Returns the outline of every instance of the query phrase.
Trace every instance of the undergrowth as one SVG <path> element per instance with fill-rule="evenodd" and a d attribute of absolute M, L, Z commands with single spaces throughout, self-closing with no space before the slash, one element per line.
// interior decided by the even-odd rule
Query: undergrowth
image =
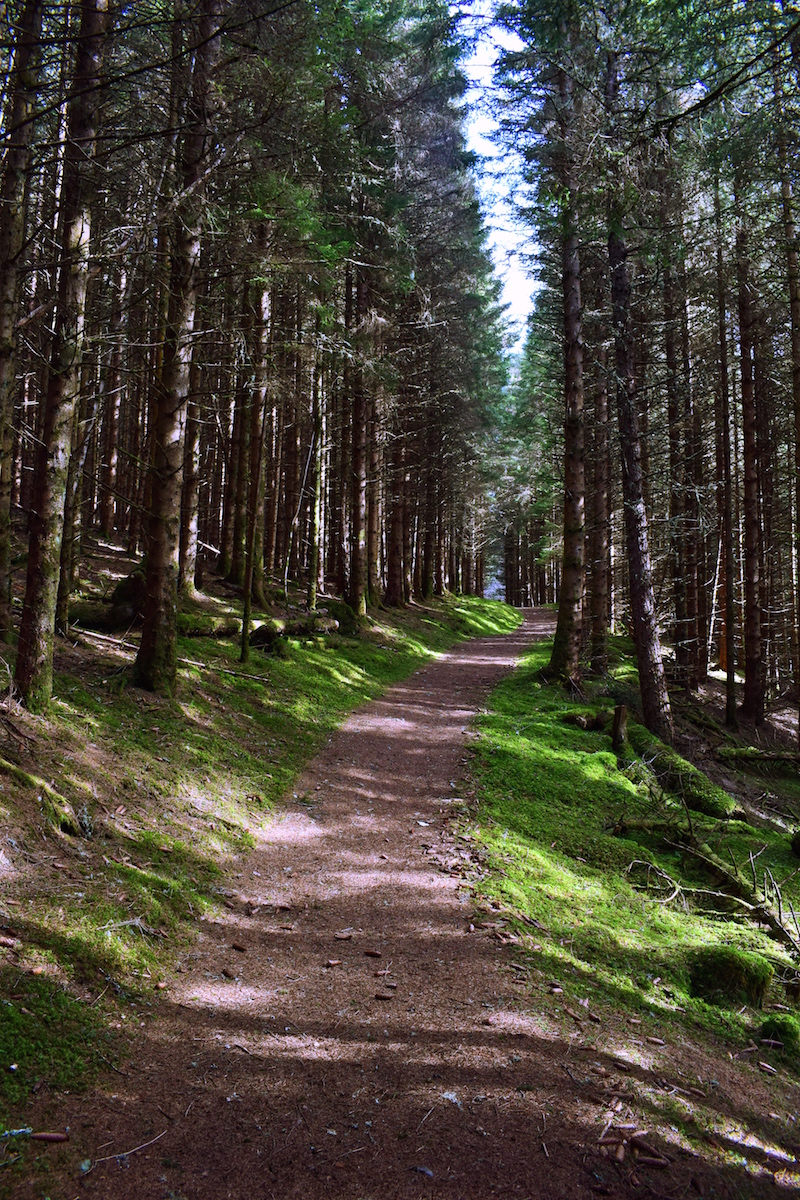
<path fill-rule="evenodd" d="M 798 964 L 787 948 L 746 915 L 743 905 L 725 896 L 725 886 L 679 843 L 682 836 L 714 860 L 727 862 L 759 883 L 768 876 L 779 884 L 783 915 L 800 911 L 800 875 L 785 831 L 736 819 L 716 819 L 687 810 L 680 796 L 670 793 L 647 760 L 630 753 L 619 760 L 611 747 L 610 728 L 585 730 L 570 721 L 587 710 L 587 700 L 571 699 L 560 686 L 545 684 L 541 672 L 549 660 L 550 643 L 538 643 L 519 670 L 498 686 L 481 724 L 474 768 L 480 801 L 467 827 L 484 867 L 475 885 L 478 901 L 504 910 L 523 937 L 526 961 L 536 977 L 557 981 L 568 991 L 637 1017 L 646 1033 L 662 1033 L 666 1027 L 718 1035 L 729 1044 L 743 1046 L 764 1020 L 751 1001 L 761 995 L 756 988 L 742 998 L 741 988 L 694 988 L 697 955 L 713 954 L 721 946 L 739 953 L 739 968 L 755 955 L 764 964 L 763 979 L 771 979 L 769 1003 L 788 1004 Z M 594 712 L 626 698 L 634 675 L 622 648 L 616 678 L 588 698 Z"/>

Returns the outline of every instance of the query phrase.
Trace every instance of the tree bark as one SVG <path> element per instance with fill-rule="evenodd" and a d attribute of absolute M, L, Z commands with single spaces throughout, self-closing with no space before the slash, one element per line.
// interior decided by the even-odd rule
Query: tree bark
<path fill-rule="evenodd" d="M 594 413 L 595 417 L 593 473 L 593 519 L 591 541 L 591 668 L 594 675 L 602 676 L 606 675 L 608 664 L 607 640 L 609 605 L 609 550 L 610 538 L 609 441 L 608 426 L 609 412 L 606 350 L 601 346 L 598 356 L 598 373 L 595 385 Z"/>
<path fill-rule="evenodd" d="M 561 183 L 563 191 L 562 266 L 565 416 L 564 425 L 564 505 L 562 571 L 556 632 L 547 673 L 555 678 L 578 678 L 581 645 L 583 592 L 585 580 L 585 474 L 583 352 L 580 254 L 575 202 L 576 184 L 571 142 L 574 117 L 574 84 L 568 73 L 562 69 L 559 73 Z"/>
<path fill-rule="evenodd" d="M 794 439 L 794 541 L 796 562 L 800 563 L 800 262 L 792 180 L 789 170 L 785 131 L 782 110 L 778 107 L 777 116 L 779 161 L 781 174 L 781 190 L 791 331 L 792 420 Z M 794 637 L 795 671 L 795 685 L 800 705 L 800 587 L 795 583 Z M 800 739 L 800 721 L 798 721 L 798 739 Z"/>
<path fill-rule="evenodd" d="M 13 632 L 11 593 L 11 519 L 12 463 L 16 344 L 14 329 L 17 311 L 21 257 L 25 233 L 25 194 L 33 130 L 32 118 L 38 74 L 36 55 L 42 22 L 43 0 L 27 0 L 16 25 L 13 67 L 9 84 L 10 96 L 7 127 L 8 144 L 0 188 L 0 641 L 10 642 Z"/>
<path fill-rule="evenodd" d="M 736 729 L 735 638 L 735 576 L 730 430 L 731 417 L 729 387 L 726 294 L 719 180 L 715 179 L 714 196 L 716 239 L 717 308 L 719 355 L 719 410 L 718 431 L 721 472 L 717 487 L 724 574 L 724 639 L 726 682 L 726 726 Z"/>
<path fill-rule="evenodd" d="M 71 96 L 68 102 L 68 118 L 60 206 L 57 298 L 41 439 L 37 451 L 26 582 L 15 677 L 15 684 L 27 707 L 36 711 L 47 709 L 52 693 L 53 639 L 67 481 L 75 412 L 80 388 L 90 232 L 91 169 L 95 146 L 101 66 L 109 20 L 108 0 L 83 0 Z"/>
<path fill-rule="evenodd" d="M 648 526 L 643 487 L 640 434 L 637 407 L 636 365 L 631 327 L 631 287 L 623 203 L 616 186 L 612 183 L 609 211 L 608 259 L 611 278 L 612 319 L 615 349 L 617 411 L 622 462 L 623 497 L 632 617 L 644 721 L 647 728 L 668 743 L 672 741 L 672 719 L 664 671 L 655 607 L 649 546 Z M 606 90 L 607 114 L 613 119 L 616 108 L 618 82 L 616 56 L 609 51 Z"/>
<path fill-rule="evenodd" d="M 267 330 L 270 318 L 270 292 L 258 284 L 253 284 L 249 289 L 249 306 L 248 323 L 250 327 L 251 354 L 253 375 L 252 395 L 250 401 L 249 462 L 249 485 L 247 501 L 246 542 L 242 631 L 240 661 L 245 664 L 249 657 L 250 624 L 256 562 L 256 542 L 263 473 L 263 452 L 266 428 L 267 398 Z"/>
<path fill-rule="evenodd" d="M 367 407 L 363 364 L 357 360 L 352 367 L 350 396 L 351 400 L 351 432 L 352 436 L 350 490 L 350 557 L 347 595 L 348 603 L 358 615 L 365 615 L 367 604 L 366 518 L 367 482 Z M 364 337 L 363 326 L 367 312 L 367 285 L 363 268 L 357 268 L 355 281 L 356 299 L 356 330 Z M 361 199 L 361 216 L 365 204 Z"/>
<path fill-rule="evenodd" d="M 321 348 L 321 318 L 318 312 L 315 321 L 314 343 L 312 351 L 311 386 L 313 436 L 313 489 L 310 515 L 307 601 L 309 612 L 316 612 L 320 577 L 320 566 L 322 559 L 322 495 L 323 473 L 323 412 Z"/>
<path fill-rule="evenodd" d="M 759 593 L 760 579 L 760 556 L 759 552 L 760 522 L 757 441 L 757 422 L 753 357 L 754 323 L 752 288 L 750 280 L 747 231 L 740 220 L 736 238 L 743 445 L 744 507 L 745 655 L 745 677 L 741 714 L 759 723 L 764 719 L 761 612 Z"/>
<path fill-rule="evenodd" d="M 164 694 L 172 694 L 177 674 L 177 595 L 184 429 L 189 391 L 189 377 L 203 218 L 202 181 L 209 162 L 211 135 L 211 78 L 220 54 L 219 18 L 223 0 L 201 0 L 196 29 L 196 43 L 191 92 L 182 147 L 182 179 L 183 197 L 178 205 L 172 247 L 169 300 L 162 372 L 155 394 L 155 440 L 152 463 L 144 624 L 141 643 L 134 667 L 134 680 L 139 686 Z"/>

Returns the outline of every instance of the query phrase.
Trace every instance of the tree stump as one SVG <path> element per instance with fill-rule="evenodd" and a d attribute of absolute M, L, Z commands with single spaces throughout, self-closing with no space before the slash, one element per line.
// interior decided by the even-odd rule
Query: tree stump
<path fill-rule="evenodd" d="M 616 753 L 620 751 L 627 741 L 627 709 L 626 705 L 619 705 L 614 708 L 612 731 L 612 746 Z"/>

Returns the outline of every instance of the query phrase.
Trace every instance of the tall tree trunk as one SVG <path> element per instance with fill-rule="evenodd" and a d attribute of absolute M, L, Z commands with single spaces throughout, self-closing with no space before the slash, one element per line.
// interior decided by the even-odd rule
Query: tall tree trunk
<path fill-rule="evenodd" d="M 249 657 L 250 623 L 256 563 L 256 542 L 262 486 L 263 451 L 266 431 L 267 397 L 267 333 L 270 317 L 270 292 L 257 283 L 250 286 L 248 323 L 250 330 L 251 355 L 253 374 L 252 394 L 249 407 L 250 419 L 249 444 L 249 485 L 247 503 L 246 542 L 242 631 L 240 660 L 245 664 Z"/>
<path fill-rule="evenodd" d="M 101 66 L 109 20 L 107 0 L 82 0 L 80 28 L 68 117 L 60 206 L 57 299 L 42 431 L 36 457 L 34 493 L 31 516 L 26 584 L 15 676 L 15 684 L 28 708 L 41 711 L 48 706 L 52 693 L 53 641 L 66 490 L 75 411 L 80 387 L 90 233 L 91 170 L 95 146 Z"/>
<path fill-rule="evenodd" d="M 593 674 L 605 676 L 608 665 L 607 640 L 609 603 L 609 545 L 610 539 L 609 442 L 608 425 L 609 413 L 606 351 L 602 346 L 598 355 L 598 372 L 595 388 L 595 412 L 593 480 L 593 518 L 591 544 L 591 666 Z"/>
<path fill-rule="evenodd" d="M 309 612 L 315 612 L 317 608 L 321 555 L 321 537 L 323 462 L 323 428 L 321 342 L 321 318 L 318 311 L 316 318 L 312 354 L 311 384 L 313 456 L 313 489 L 310 515 L 307 601 Z"/>
<path fill-rule="evenodd" d="M 787 278 L 791 327 L 792 410 L 794 441 L 794 529 L 795 561 L 800 565 L 800 261 L 792 184 L 788 163 L 785 130 L 780 111 L 776 114 L 778 119 L 778 144 L 781 175 L 781 186 Z M 795 648 L 795 687 L 800 705 L 800 586 L 796 581 L 795 586 L 794 640 Z M 798 737 L 800 740 L 800 721 L 798 721 Z"/>
<path fill-rule="evenodd" d="M 661 216 L 664 328 L 669 456 L 669 520 L 670 554 L 675 622 L 675 652 L 678 680 L 686 691 L 690 687 L 690 651 L 687 606 L 687 579 L 685 511 L 685 500 L 687 489 L 682 394 L 682 375 L 679 364 L 677 320 L 678 306 L 674 266 L 671 260 L 671 246 L 674 235 L 671 219 L 673 214 L 664 198 Z"/>
<path fill-rule="evenodd" d="M 722 558 L 724 578 L 724 638 L 726 681 L 726 726 L 736 729 L 735 638 L 735 572 L 730 431 L 731 427 L 727 329 L 726 295 L 719 182 L 716 178 L 714 195 L 716 242 L 717 305 L 719 357 L 719 410 L 718 431 L 721 472 L 721 487 L 718 481 L 718 503 L 722 544 Z"/>
<path fill-rule="evenodd" d="M 610 201 L 608 247 L 617 386 L 616 397 L 622 464 L 623 499 L 633 626 L 644 721 L 648 729 L 667 742 L 672 742 L 672 720 L 656 616 L 642 473 L 641 444 L 637 406 L 636 366 L 631 326 L 631 286 L 625 230 L 625 212 L 618 191 L 612 183 Z M 609 51 L 606 87 L 606 106 L 610 118 L 615 114 L 618 88 L 616 55 Z"/>
<path fill-rule="evenodd" d="M 202 386 L 203 373 L 201 369 L 200 356 L 202 341 L 198 341 L 193 347 L 192 352 L 184 445 L 183 480 L 181 502 L 181 522 L 179 552 L 179 573 L 178 584 L 180 595 L 193 596 L 197 589 L 199 537 L 200 434 L 199 407 L 198 399 Z"/>
<path fill-rule="evenodd" d="M 249 454 L 250 420 L 253 392 L 250 364 L 243 362 L 237 373 L 233 429 L 230 460 L 232 476 L 230 486 L 231 490 L 232 522 L 230 567 L 226 574 L 227 581 L 242 587 L 244 582 L 247 526 L 247 510 L 249 486 Z"/>
<path fill-rule="evenodd" d="M 404 602 L 403 565 L 404 487 L 404 438 L 397 432 L 394 440 L 388 486 L 389 527 L 387 541 L 387 581 L 384 599 L 386 604 L 393 607 L 401 606 Z"/>
<path fill-rule="evenodd" d="M 129 308 L 132 288 L 123 269 L 118 279 L 110 322 L 110 346 L 107 369 L 105 374 L 100 479 L 99 523 L 105 537 L 110 538 L 114 532 L 118 482 L 117 475 L 118 467 L 122 381 L 123 344 L 126 317 Z"/>
<path fill-rule="evenodd" d="M 367 474 L 367 406 L 363 364 L 357 360 L 352 366 L 351 387 L 351 429 L 352 439 L 351 464 L 350 563 L 347 596 L 348 603 L 358 615 L 365 615 L 367 602 L 366 521 Z M 358 268 L 356 274 L 356 328 L 362 338 L 365 336 L 363 326 L 367 313 L 367 284 L 363 268 Z M 363 215 L 363 199 L 361 205 Z"/>
<path fill-rule="evenodd" d="M 191 92 L 182 147 L 182 198 L 178 205 L 173 239 L 170 291 L 162 372 L 155 398 L 155 440 L 152 463 L 144 624 L 141 643 L 134 667 L 134 680 L 139 686 L 165 694 L 173 692 L 177 671 L 177 595 L 184 429 L 189 391 L 191 348 L 197 290 L 203 214 L 202 179 L 209 164 L 211 135 L 211 78 L 220 54 L 219 18 L 223 0 L 202 0 L 199 6 Z"/>
<path fill-rule="evenodd" d="M 564 434 L 564 507 L 562 573 L 556 630 L 548 673 L 555 678 L 578 677 L 582 627 L 582 607 L 585 578 L 585 492 L 583 352 L 581 286 L 578 225 L 575 203 L 576 185 L 571 139 L 574 116 L 574 84 L 564 69 L 559 71 L 561 181 L 563 190 L 562 267 L 565 411 Z"/>
<path fill-rule="evenodd" d="M 32 116 L 38 75 L 36 56 L 42 22 L 43 0 L 27 0 L 16 24 L 13 66 L 9 83 L 10 95 L 6 136 L 8 140 L 0 189 L 0 641 L 10 642 L 13 632 L 11 593 L 11 508 L 16 340 L 14 332 L 18 300 L 18 285 L 25 231 L 25 195 L 33 128 Z"/>
<path fill-rule="evenodd" d="M 761 611 L 759 594 L 760 578 L 760 558 L 759 549 L 760 527 L 757 438 L 757 422 L 753 354 L 754 350 L 754 315 L 747 232 L 740 220 L 736 238 L 743 445 L 744 504 L 745 656 L 745 676 L 742 714 L 759 724 L 764 718 Z"/>
<path fill-rule="evenodd" d="M 368 435 L 367 514 L 367 583 L 368 601 L 371 606 L 380 602 L 380 542 L 381 458 L 378 426 L 377 403 L 374 390 L 371 390 L 369 400 Z"/>
<path fill-rule="evenodd" d="M 98 413 L 103 403 L 104 382 L 92 390 L 84 385 L 80 410 L 76 415 L 65 492 L 62 540 L 56 605 L 55 628 L 58 633 L 66 634 L 69 623 L 69 601 L 74 590 L 83 523 L 81 509 L 81 495 L 84 472 L 96 425 Z M 84 377 L 90 374 L 84 367 Z"/>

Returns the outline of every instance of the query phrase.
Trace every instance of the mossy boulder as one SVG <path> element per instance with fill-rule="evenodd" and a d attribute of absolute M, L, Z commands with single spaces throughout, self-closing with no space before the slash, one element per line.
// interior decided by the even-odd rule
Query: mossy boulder
<path fill-rule="evenodd" d="M 194 612 L 179 612 L 177 616 L 177 629 L 180 636 L 193 637 L 230 638 L 241 635 L 241 621 L 235 617 L 229 616 L 216 616 L 211 614 Z"/>
<path fill-rule="evenodd" d="M 112 607 L 131 610 L 138 616 L 142 615 L 146 597 L 146 565 L 142 563 L 118 582 L 111 595 Z"/>
<path fill-rule="evenodd" d="M 113 611 L 109 604 L 102 601 L 87 599 L 72 599 L 69 605 L 69 619 L 71 624 L 85 630 L 110 633 L 114 631 L 116 627 L 114 622 Z"/>
<path fill-rule="evenodd" d="M 251 647 L 260 649 L 266 654 L 280 654 L 286 649 L 284 623 L 273 620 L 267 620 L 255 627 L 250 634 L 249 641 Z"/>
<path fill-rule="evenodd" d="M 320 606 L 320 614 L 332 618 L 338 623 L 338 632 L 344 637 L 359 637 L 361 630 L 361 624 L 359 618 L 353 609 L 345 601 L 326 598 L 324 606 Z"/>
<path fill-rule="evenodd" d="M 784 1052 L 794 1057 L 800 1056 L 800 1021 L 795 1017 L 788 1014 L 780 1013 L 769 1016 L 762 1025 L 760 1031 L 760 1038 L 781 1043 Z"/>
<path fill-rule="evenodd" d="M 691 954 L 688 965 L 691 994 L 716 1005 L 731 1006 L 747 1002 L 760 1008 L 774 975 L 772 965 L 759 954 L 727 946 L 700 947 Z"/>
<path fill-rule="evenodd" d="M 628 739 L 636 754 L 646 761 L 656 776 L 662 788 L 682 798 L 689 809 L 717 819 L 729 817 L 736 811 L 736 802 L 730 795 L 711 781 L 706 775 L 653 735 L 643 726 L 635 722 L 628 721 Z"/>

